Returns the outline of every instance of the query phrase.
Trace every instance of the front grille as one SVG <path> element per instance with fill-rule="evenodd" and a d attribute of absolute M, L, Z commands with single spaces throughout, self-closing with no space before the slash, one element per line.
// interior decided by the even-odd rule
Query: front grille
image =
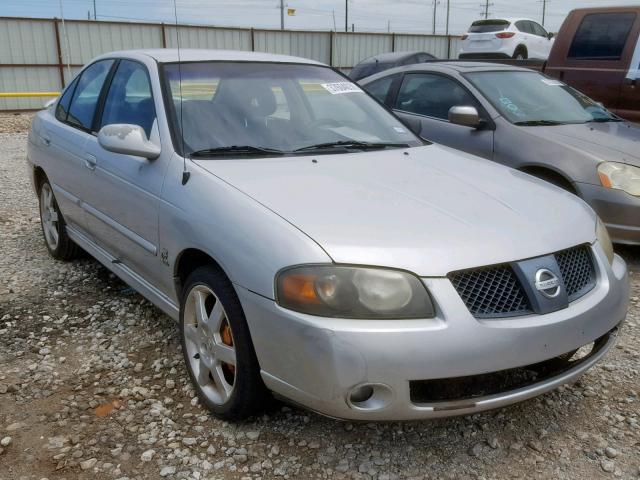
<path fill-rule="evenodd" d="M 523 315 L 531 312 L 531 307 L 521 286 L 511 268 L 507 265 L 499 265 L 499 266 L 456 272 L 449 277 L 468 308 L 475 317 L 481 318 L 507 316 Z"/>
<path fill-rule="evenodd" d="M 558 252 L 555 256 L 563 278 L 567 294 L 570 302 L 579 298 L 594 288 L 596 275 L 590 250 L 587 246 L 581 246 Z"/>
<path fill-rule="evenodd" d="M 449 278 L 471 313 L 477 318 L 494 318 L 515 316 L 533 313 L 531 304 L 521 284 L 509 264 L 491 266 L 450 273 Z M 588 245 L 582 245 L 558 252 L 555 255 L 568 297 L 568 301 L 571 302 L 581 297 L 593 289 L 596 283 L 596 275 L 592 256 Z"/>
<path fill-rule="evenodd" d="M 577 350 L 573 350 L 561 355 L 539 363 L 516 368 L 468 376 L 426 380 L 413 380 L 409 382 L 411 403 L 422 405 L 433 405 L 435 410 L 447 410 L 461 408 L 472 407 L 479 398 L 502 394 L 549 380 L 579 366 L 599 352 L 607 343 L 612 335 L 617 335 L 617 327 L 601 337 Z"/>

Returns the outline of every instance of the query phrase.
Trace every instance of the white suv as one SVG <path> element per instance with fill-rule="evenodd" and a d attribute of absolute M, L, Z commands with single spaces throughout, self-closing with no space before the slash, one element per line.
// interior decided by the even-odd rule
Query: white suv
<path fill-rule="evenodd" d="M 462 45 L 459 55 L 459 59 L 470 58 L 484 58 L 547 59 L 553 43 L 553 34 L 547 32 L 541 25 L 534 21 L 526 19 L 486 19 L 473 22 L 466 34 L 462 36 Z"/>

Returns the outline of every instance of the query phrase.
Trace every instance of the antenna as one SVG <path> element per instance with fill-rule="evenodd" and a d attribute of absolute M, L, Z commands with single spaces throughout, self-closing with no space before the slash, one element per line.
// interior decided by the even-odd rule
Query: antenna
<path fill-rule="evenodd" d="M 173 0 L 174 6 L 174 13 L 176 29 L 176 38 L 178 58 L 179 87 L 180 99 L 180 122 L 181 144 L 181 148 L 183 159 L 183 164 L 182 185 L 186 185 L 190 177 L 190 172 L 186 168 L 186 164 L 184 135 L 183 112 L 183 101 L 182 82 L 181 67 L 180 44 L 180 37 L 177 12 L 177 0 Z"/>
<path fill-rule="evenodd" d="M 63 0 L 59 0 L 60 11 L 61 15 L 62 26 L 65 38 L 67 48 L 66 57 L 67 62 L 66 62 L 69 79 L 69 83 L 73 79 L 71 70 L 70 65 L 70 59 L 71 51 L 70 44 L 66 28 L 64 16 L 63 4 Z"/>

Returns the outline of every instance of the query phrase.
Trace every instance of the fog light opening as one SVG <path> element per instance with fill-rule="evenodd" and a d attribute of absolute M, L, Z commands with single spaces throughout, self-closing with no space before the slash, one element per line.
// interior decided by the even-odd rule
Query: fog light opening
<path fill-rule="evenodd" d="M 350 402 L 356 404 L 363 403 L 370 399 L 373 395 L 374 391 L 372 386 L 368 385 L 365 385 L 354 388 L 350 395 Z"/>
<path fill-rule="evenodd" d="M 384 384 L 362 384 L 352 388 L 346 397 L 347 404 L 353 409 L 370 411 L 383 409 L 391 404 L 394 396 L 392 389 L 388 386 Z"/>

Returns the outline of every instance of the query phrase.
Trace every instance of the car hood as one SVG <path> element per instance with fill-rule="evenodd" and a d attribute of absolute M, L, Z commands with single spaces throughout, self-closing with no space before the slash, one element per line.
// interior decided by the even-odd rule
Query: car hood
<path fill-rule="evenodd" d="M 535 127 L 519 127 L 525 128 L 527 132 L 542 139 L 547 142 L 552 141 L 566 146 L 602 161 L 612 161 L 624 163 L 640 167 L 640 126 L 626 122 L 607 122 L 605 123 L 571 124 L 566 125 Z"/>
<path fill-rule="evenodd" d="M 302 156 L 273 159 L 197 160 L 199 165 L 267 207 L 315 240 L 336 263 L 387 266 L 409 270 L 421 276 L 443 276 L 451 271 L 538 256 L 595 240 L 595 216 L 586 204 L 572 195 L 524 173 L 437 145 L 423 147 L 334 155 Z"/>

